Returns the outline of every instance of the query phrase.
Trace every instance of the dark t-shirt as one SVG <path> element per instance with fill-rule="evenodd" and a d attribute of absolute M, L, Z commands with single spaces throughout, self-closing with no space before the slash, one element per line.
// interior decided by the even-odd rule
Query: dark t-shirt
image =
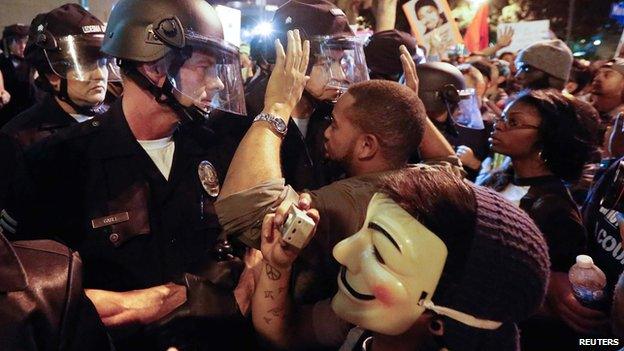
<path fill-rule="evenodd" d="M 611 301 L 611 294 L 617 281 L 619 274 L 624 270 L 624 249 L 622 246 L 622 238 L 620 231 L 618 217 L 622 216 L 622 213 L 606 207 L 601 204 L 613 181 L 620 159 L 609 167 L 609 169 L 599 178 L 590 192 L 588 199 L 583 208 L 583 215 L 588 233 L 588 253 L 593 259 L 596 265 L 603 270 L 607 278 L 607 285 L 605 289 L 607 301 Z"/>

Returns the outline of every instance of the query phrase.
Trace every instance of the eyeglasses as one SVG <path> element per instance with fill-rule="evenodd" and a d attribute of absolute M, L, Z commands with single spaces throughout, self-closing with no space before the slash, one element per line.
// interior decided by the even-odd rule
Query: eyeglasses
<path fill-rule="evenodd" d="M 515 119 L 509 119 L 509 118 L 506 113 L 502 113 L 499 117 L 495 118 L 494 122 L 497 124 L 501 123 L 505 125 L 505 127 L 509 130 L 531 129 L 535 129 L 535 130 L 539 129 L 539 126 L 538 126 L 527 124 L 518 123 Z"/>

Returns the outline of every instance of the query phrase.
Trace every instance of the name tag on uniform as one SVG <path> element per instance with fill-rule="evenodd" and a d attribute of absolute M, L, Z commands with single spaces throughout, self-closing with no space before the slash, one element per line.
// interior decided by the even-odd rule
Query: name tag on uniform
<path fill-rule="evenodd" d="M 103 217 L 97 218 L 92 220 L 92 227 L 95 229 L 127 221 L 129 220 L 129 213 L 127 212 L 123 212 L 121 213 L 115 214 Z"/>

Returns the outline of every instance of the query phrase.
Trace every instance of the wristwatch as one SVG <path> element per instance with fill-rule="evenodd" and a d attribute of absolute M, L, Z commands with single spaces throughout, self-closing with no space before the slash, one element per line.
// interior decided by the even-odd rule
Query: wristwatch
<path fill-rule="evenodd" d="M 261 121 L 265 121 L 269 123 L 273 131 L 283 138 L 287 132 L 287 125 L 284 120 L 274 115 L 266 113 L 261 113 L 254 118 L 253 122 Z"/>

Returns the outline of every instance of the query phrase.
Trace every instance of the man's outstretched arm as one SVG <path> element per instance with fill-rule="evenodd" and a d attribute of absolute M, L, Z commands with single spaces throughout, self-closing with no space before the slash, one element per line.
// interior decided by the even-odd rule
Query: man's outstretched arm
<path fill-rule="evenodd" d="M 220 196 L 224 198 L 232 194 L 251 188 L 269 180 L 282 178 L 280 159 L 281 136 L 274 132 L 269 122 L 260 121 L 253 123 L 239 145 L 231 163 Z M 308 40 L 302 43 L 298 30 L 288 32 L 288 43 L 286 53 L 280 42 L 276 39 L 276 62 L 268 84 L 265 99 L 265 106 L 263 112 L 282 119 L 287 126 L 291 112 L 301 97 L 307 78 L 305 74 L 308 65 L 310 48 Z"/>

